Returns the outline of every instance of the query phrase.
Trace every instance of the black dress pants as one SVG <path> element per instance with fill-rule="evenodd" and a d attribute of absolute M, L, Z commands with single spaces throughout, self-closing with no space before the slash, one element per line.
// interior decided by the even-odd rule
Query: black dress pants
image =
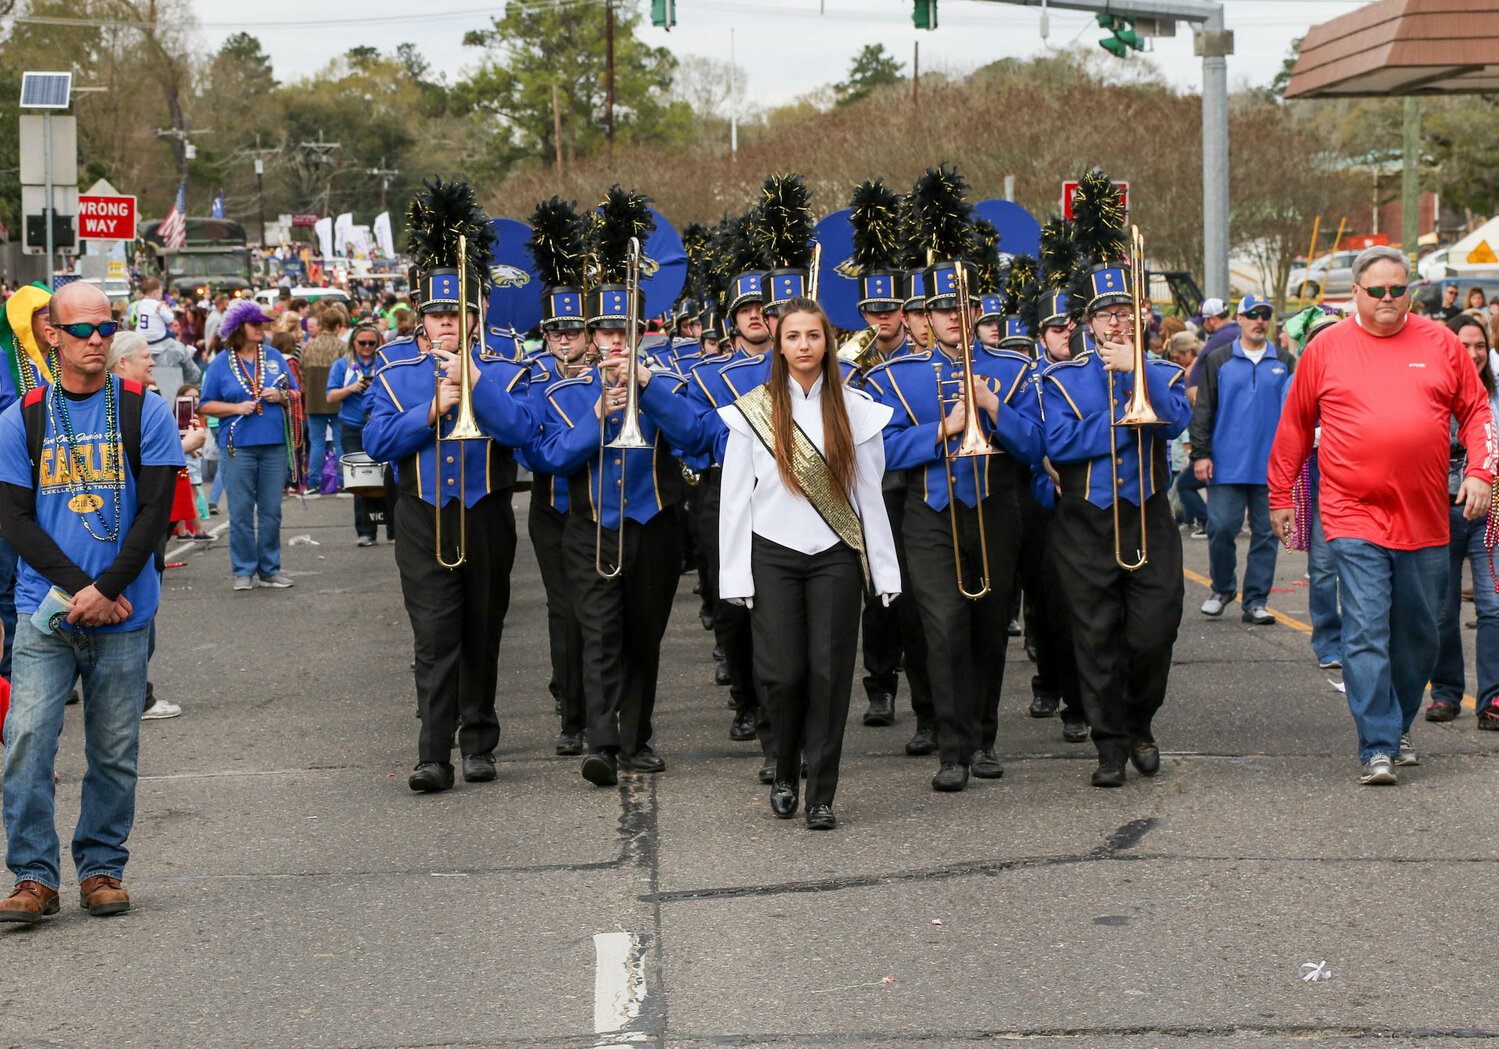
<path fill-rule="evenodd" d="M 1184 600 L 1181 538 L 1164 491 L 1145 501 L 1149 562 L 1133 573 L 1116 565 L 1113 512 L 1076 497 L 1060 499 L 1052 531 L 1056 572 L 1071 615 L 1074 647 L 1081 698 L 1101 761 L 1123 763 L 1131 740 L 1152 740 L 1151 721 L 1163 702 Z M 1120 505 L 1121 546 L 1127 557 L 1139 547 L 1140 508 L 1127 502 Z"/>
<path fill-rule="evenodd" d="M 920 614 L 911 591 L 903 530 L 906 490 L 902 487 L 884 490 L 883 496 L 893 535 L 902 581 L 902 594 L 887 608 L 876 594 L 867 594 L 862 619 L 864 676 L 863 685 L 870 700 L 880 693 L 895 694 L 898 688 L 898 671 L 903 659 L 912 708 L 916 715 L 918 727 L 928 727 L 934 722 L 931 683 L 927 667 L 927 652 Z"/>
<path fill-rule="evenodd" d="M 995 484 L 981 504 L 987 540 L 989 593 L 975 601 L 962 596 L 957 585 L 949 510 L 937 511 L 926 504 L 915 486 L 908 492 L 904 528 L 912 589 L 925 631 L 940 761 L 968 766 L 975 750 L 993 748 L 997 734 L 997 716 L 1006 657 L 1008 623 L 1021 542 L 1018 502 L 1013 484 Z M 965 586 L 973 590 L 984 573 L 980 555 L 977 509 L 957 504 L 959 541 Z"/>
<path fill-rule="evenodd" d="M 553 509 L 539 486 L 533 486 L 528 519 L 528 531 L 536 557 L 545 593 L 551 665 L 550 693 L 561 705 L 561 732 L 571 734 L 581 733 L 585 730 L 586 708 L 582 679 L 582 636 L 570 582 L 564 566 L 562 547 L 564 528 L 569 515 Z"/>
<path fill-rule="evenodd" d="M 669 507 L 644 524 L 627 519 L 624 523 L 623 573 L 613 579 L 603 579 L 595 568 L 596 522 L 579 512 L 570 512 L 563 533 L 563 557 L 581 627 L 583 648 L 582 677 L 587 713 L 586 728 L 590 750 L 635 754 L 651 740 L 661 641 L 668 623 L 681 571 L 683 543 L 679 520 Z M 607 562 L 613 563 L 618 547 L 618 532 L 603 531 L 603 548 Z"/>
<path fill-rule="evenodd" d="M 726 659 L 730 674 L 730 689 L 736 712 L 742 714 L 753 712 L 759 703 L 755 680 L 752 634 L 748 609 L 716 600 L 714 611 L 714 631 L 716 640 Z M 703 549 L 704 565 L 711 573 L 711 588 L 716 599 L 718 592 L 719 553 L 719 511 L 721 487 L 721 469 L 714 468 L 705 472 L 696 492 L 703 501 L 699 538 Z"/>
<path fill-rule="evenodd" d="M 755 592 L 751 617 L 756 657 L 755 669 L 776 742 L 776 781 L 797 784 L 803 752 L 809 769 L 805 798 L 806 805 L 831 804 L 836 790 L 857 650 L 856 622 L 862 599 L 862 568 L 857 553 L 843 542 L 811 556 L 755 535 L 752 541 L 751 561 Z"/>
<path fill-rule="evenodd" d="M 1020 587 L 1024 595 L 1026 634 L 1036 647 L 1036 671 L 1032 679 L 1033 694 L 1063 701 L 1062 718 L 1066 722 L 1083 721 L 1085 717 L 1077 687 L 1077 674 L 1065 599 L 1060 590 L 1051 560 L 1051 533 L 1054 511 L 1042 505 L 1029 488 L 1017 489 L 1022 525 L 1022 546 L 1019 567 Z"/>
<path fill-rule="evenodd" d="M 457 570 L 440 567 L 435 556 L 435 507 L 411 495 L 398 501 L 400 540 L 395 550 L 405 604 L 415 637 L 416 681 L 420 719 L 419 761 L 448 762 L 460 715 L 459 748 L 464 756 L 490 753 L 498 745 L 500 730 L 496 713 L 497 665 L 504 620 L 508 607 L 516 537 L 511 488 L 487 495 L 467 509 L 467 562 Z M 458 529 L 457 499 L 443 509 L 444 543 L 450 544 Z M 452 558 L 451 545 L 444 556 Z"/>

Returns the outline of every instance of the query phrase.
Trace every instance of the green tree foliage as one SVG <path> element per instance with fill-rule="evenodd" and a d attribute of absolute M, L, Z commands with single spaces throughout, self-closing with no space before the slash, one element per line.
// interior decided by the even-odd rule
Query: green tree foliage
<path fill-rule="evenodd" d="M 1472 95 L 1445 99 L 1439 106 L 1423 99 L 1422 130 L 1424 148 L 1433 166 L 1432 185 L 1448 202 L 1483 216 L 1499 214 L 1499 99 L 1491 95 Z"/>
<path fill-rule="evenodd" d="M 869 97 L 876 89 L 901 82 L 903 65 L 885 50 L 883 44 L 865 45 L 853 61 L 847 79 L 834 86 L 840 105 L 847 105 Z"/>
<path fill-rule="evenodd" d="M 553 87 L 559 92 L 563 152 L 570 158 L 602 151 L 606 136 L 606 5 L 597 3 L 525 6 L 512 2 L 489 29 L 468 32 L 464 44 L 484 49 L 484 61 L 454 89 L 454 104 L 483 117 L 492 137 L 489 148 L 490 161 L 499 171 L 526 159 L 552 165 L 556 152 L 552 98 Z M 667 100 L 676 60 L 668 49 L 648 46 L 635 36 L 642 15 L 632 2 L 614 3 L 614 118 L 616 147 L 637 144 L 671 148 L 683 143 L 690 133 L 692 111 L 684 104 Z"/>

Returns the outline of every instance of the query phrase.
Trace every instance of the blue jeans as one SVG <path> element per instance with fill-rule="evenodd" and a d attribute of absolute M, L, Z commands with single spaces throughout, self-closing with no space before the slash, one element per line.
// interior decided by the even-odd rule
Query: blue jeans
<path fill-rule="evenodd" d="M 0 676 L 8 679 L 11 675 L 12 655 L 17 616 L 15 601 L 15 593 L 18 562 L 18 553 L 4 538 L 0 536 L 0 621 L 4 630 L 3 655 L 0 655 Z"/>
<path fill-rule="evenodd" d="M 95 665 L 66 639 L 38 630 L 27 617 L 18 623 L 10 710 L 5 725 L 6 746 L 3 787 L 3 814 L 7 843 L 7 865 L 18 881 L 30 879 L 56 891 L 60 884 L 59 840 L 55 824 L 54 766 L 66 703 L 76 677 L 81 675 L 87 771 L 82 782 L 80 814 L 72 843 L 72 857 L 79 882 L 100 874 L 121 878 L 129 854 L 124 845 L 134 824 L 140 720 L 146 686 L 149 627 L 118 633 L 92 633 Z"/>
<path fill-rule="evenodd" d="M 1460 704 L 1465 688 L 1465 669 L 1462 644 L 1461 597 L 1462 564 L 1465 558 L 1470 561 L 1474 583 L 1474 599 L 1478 624 L 1476 643 L 1477 683 L 1477 708 L 1480 712 L 1499 698 L 1499 600 L 1484 543 L 1486 519 L 1470 522 L 1463 517 L 1461 507 L 1451 509 L 1451 541 L 1448 548 L 1450 574 L 1442 602 L 1438 625 L 1439 638 L 1436 663 L 1431 675 L 1432 700 Z"/>
<path fill-rule="evenodd" d="M 1361 763 L 1377 753 L 1396 756 L 1401 734 L 1408 731 L 1420 708 L 1425 688 L 1436 659 L 1438 635 L 1437 624 L 1447 573 L 1448 550 L 1442 546 L 1413 550 L 1392 550 L 1359 539 L 1340 538 L 1329 541 L 1336 562 L 1342 605 L 1344 681 L 1347 699 L 1357 728 Z"/>
<path fill-rule="evenodd" d="M 220 461 L 221 472 L 224 476 L 230 515 L 230 551 L 233 576 L 246 577 L 258 573 L 262 579 L 270 579 L 280 572 L 280 529 L 282 510 L 282 494 L 287 472 L 287 454 L 284 444 L 237 446 L 233 456 L 225 455 Z"/>
<path fill-rule="evenodd" d="M 1265 607 L 1273 583 L 1277 553 L 1277 543 L 1270 525 L 1267 485 L 1213 484 L 1207 488 L 1208 525 L 1211 585 L 1215 593 L 1229 595 L 1237 593 L 1237 564 L 1236 537 L 1247 511 L 1251 530 L 1251 539 L 1245 569 L 1242 606 L 1245 611 Z"/>
<path fill-rule="evenodd" d="M 1206 484 L 1196 479 L 1192 464 L 1188 463 L 1177 475 L 1176 480 L 1177 493 L 1182 505 L 1185 519 L 1184 524 L 1206 524 L 1208 520 L 1208 509 L 1200 492 Z"/>
<path fill-rule="evenodd" d="M 1309 579 L 1309 612 L 1312 628 L 1311 645 L 1320 663 L 1334 658 L 1341 661 L 1342 635 L 1337 568 L 1320 519 L 1320 504 L 1314 501 L 1308 507 L 1311 533 L 1307 557 L 1307 567 Z"/>
<path fill-rule="evenodd" d="M 331 448 L 335 453 L 335 458 L 340 460 L 344 452 L 341 421 L 336 413 L 326 414 L 308 414 L 307 419 L 310 446 L 309 459 L 309 491 L 316 491 L 321 483 L 323 465 L 327 449 Z M 341 489 L 341 471 L 336 468 L 335 472 Z"/>

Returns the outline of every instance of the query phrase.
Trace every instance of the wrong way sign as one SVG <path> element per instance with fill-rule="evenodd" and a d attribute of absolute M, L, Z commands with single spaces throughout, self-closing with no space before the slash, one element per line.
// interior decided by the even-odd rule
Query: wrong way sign
<path fill-rule="evenodd" d="M 78 200 L 78 236 L 82 239 L 111 240 L 133 240 L 136 236 L 136 196 L 79 195 Z"/>

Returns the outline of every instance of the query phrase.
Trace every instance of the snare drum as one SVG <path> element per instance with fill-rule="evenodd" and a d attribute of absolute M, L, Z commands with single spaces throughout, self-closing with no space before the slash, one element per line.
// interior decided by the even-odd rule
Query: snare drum
<path fill-rule="evenodd" d="M 352 494 L 368 498 L 383 497 L 385 492 L 384 483 L 384 464 L 376 461 L 363 452 L 354 452 L 343 455 L 340 461 L 344 489 Z"/>

